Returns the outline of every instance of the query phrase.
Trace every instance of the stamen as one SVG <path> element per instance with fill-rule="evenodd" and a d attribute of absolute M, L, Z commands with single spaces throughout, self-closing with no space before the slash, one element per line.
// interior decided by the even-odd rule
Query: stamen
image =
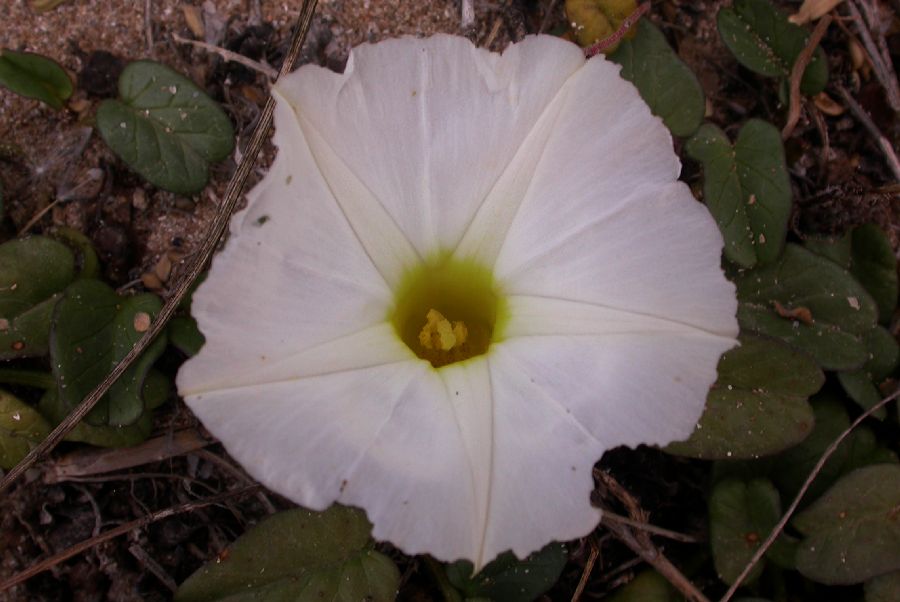
<path fill-rule="evenodd" d="M 424 349 L 439 351 L 447 351 L 464 344 L 469 335 L 466 325 L 461 321 L 457 321 L 451 324 L 440 312 L 434 309 L 429 309 L 426 318 L 426 322 L 418 336 L 419 342 Z"/>

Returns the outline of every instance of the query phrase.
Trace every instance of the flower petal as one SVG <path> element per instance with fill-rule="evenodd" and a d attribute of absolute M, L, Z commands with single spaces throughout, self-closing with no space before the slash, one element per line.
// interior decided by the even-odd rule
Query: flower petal
<path fill-rule="evenodd" d="M 563 389 L 541 386 L 540 372 L 529 373 L 528 368 L 515 354 L 516 349 L 505 342 L 492 349 L 488 359 L 493 390 L 493 455 L 491 469 L 490 501 L 482 546 L 477 559 L 485 562 L 510 549 L 521 558 L 554 540 L 564 541 L 586 535 L 595 528 L 600 518 L 600 511 L 590 504 L 590 494 L 593 488 L 592 468 L 607 446 L 583 427 L 561 402 L 570 391 L 579 387 L 580 375 L 573 370 L 568 374 L 573 380 Z M 555 361 L 553 355 L 536 350 L 543 361 Z"/>
<path fill-rule="evenodd" d="M 283 365 L 281 380 L 187 394 L 185 400 L 207 428 L 223 442 L 231 455 L 257 480 L 303 506 L 321 511 L 335 501 L 364 508 L 373 524 L 375 538 L 390 541 L 408 553 L 429 553 L 440 559 L 476 558 L 482 549 L 490 482 L 491 424 L 490 385 L 485 361 L 475 361 L 438 373 L 425 360 L 401 360 L 393 363 L 290 377 Z M 350 337 L 343 343 L 332 344 L 325 358 L 338 358 L 343 345 L 346 365 L 359 362 L 358 338 Z M 378 332 L 367 334 L 375 344 Z M 312 352 L 306 359 L 317 363 Z"/>
<path fill-rule="evenodd" d="M 318 171 L 289 107 L 283 102 L 276 107 L 274 140 L 280 151 L 266 179 L 250 192 L 248 208 L 232 218 L 230 239 L 224 250 L 215 257 L 207 279 L 193 295 L 192 312 L 207 341 L 198 355 L 187 362 L 179 372 L 178 383 L 181 391 L 205 390 L 238 382 L 249 384 L 256 373 L 259 382 L 261 370 L 273 361 L 360 331 L 384 321 L 392 301 L 391 292 L 365 252 Z"/>
<path fill-rule="evenodd" d="M 652 115 L 634 87 L 618 75 L 620 67 L 598 56 L 586 63 L 566 81 L 554 102 L 519 149 L 516 155 L 478 212 L 457 251 L 463 257 L 474 256 L 492 266 L 504 246 L 507 232 L 516 239 L 541 234 L 528 240 L 529 244 L 549 244 L 576 226 L 620 207 L 634 188 L 669 183 L 677 178 L 681 166 L 672 150 L 671 136 L 660 120 Z"/>
<path fill-rule="evenodd" d="M 511 338 L 500 343 L 492 352 L 505 358 L 550 398 L 555 400 L 607 450 L 620 445 L 663 444 L 689 437 L 701 414 L 709 388 L 716 379 L 716 367 L 719 356 L 734 345 L 734 341 L 726 337 L 715 337 L 705 333 L 648 333 L 643 334 L 573 335 L 554 335 Z"/>
<path fill-rule="evenodd" d="M 722 238 L 707 210 L 694 199 L 684 184 L 674 182 L 669 184 L 643 185 L 628 193 L 614 206 L 585 190 L 581 198 L 593 198 L 595 204 L 583 203 L 581 219 L 570 214 L 568 222 L 559 216 L 567 210 L 565 202 L 552 212 L 532 199 L 526 200 L 507 238 L 495 268 L 495 274 L 508 294 L 563 299 L 626 311 L 634 316 L 644 315 L 651 321 L 662 319 L 713 333 L 723 337 L 734 338 L 739 330 L 735 316 L 737 304 L 734 285 L 726 280 L 720 266 Z"/>
<path fill-rule="evenodd" d="M 728 342 L 733 346 L 736 340 L 730 335 L 726 335 L 691 324 L 675 320 L 602 305 L 556 298 L 524 295 L 512 295 L 507 297 L 510 319 L 503 332 L 504 338 L 562 335 L 580 336 L 591 335 L 629 335 L 642 336 L 660 334 L 706 335 L 713 342 Z"/>
<path fill-rule="evenodd" d="M 376 442 L 395 414 L 423 394 L 423 372 L 428 369 L 416 360 L 317 376 L 216 390 L 186 396 L 185 401 L 208 429 L 222 441 L 229 452 L 259 481 L 296 502 L 321 511 L 339 497 L 345 489 L 355 484 L 354 467 L 365 454 L 377 453 Z M 380 479 L 390 475 L 372 495 L 388 495 L 394 481 L 405 477 L 406 470 L 392 464 L 393 473 L 382 468 L 378 475 L 365 475 L 365 478 Z"/>
<path fill-rule="evenodd" d="M 477 48 L 462 37 L 437 36 L 425 39 L 403 38 L 354 48 L 344 74 L 336 74 L 314 66 L 306 66 L 277 84 L 276 90 L 292 103 L 306 129 L 314 128 L 335 155 L 379 204 L 422 256 L 455 248 L 473 215 L 566 79 L 585 62 L 577 46 L 548 36 L 532 37 L 509 47 L 502 56 Z"/>

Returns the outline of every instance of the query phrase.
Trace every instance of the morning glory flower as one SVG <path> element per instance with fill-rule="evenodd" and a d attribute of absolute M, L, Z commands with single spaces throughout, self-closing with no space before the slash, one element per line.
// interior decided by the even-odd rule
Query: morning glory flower
<path fill-rule="evenodd" d="M 308 65 L 274 85 L 276 161 L 232 222 L 230 238 L 193 298 L 193 311 L 207 344 L 179 371 L 178 388 L 192 410 L 255 479 L 306 508 L 321 510 L 336 502 L 365 509 L 377 539 L 390 541 L 409 554 L 428 553 L 442 560 L 469 559 L 478 568 L 508 549 L 522 557 L 552 541 L 582 537 L 597 526 L 601 512 L 591 505 L 592 467 L 607 448 L 665 443 L 689 436 L 703 408 L 721 354 L 736 344 L 735 293 L 719 267 L 723 240 L 708 212 L 677 179 L 680 168 L 669 133 L 612 63 L 551 36 L 530 37 L 496 55 L 455 36 L 395 39 L 354 49 L 343 75 Z"/>

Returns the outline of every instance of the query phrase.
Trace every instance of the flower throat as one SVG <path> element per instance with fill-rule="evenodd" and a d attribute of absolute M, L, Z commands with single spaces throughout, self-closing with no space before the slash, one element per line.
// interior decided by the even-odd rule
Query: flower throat
<path fill-rule="evenodd" d="M 490 345 L 498 340 L 506 309 L 504 297 L 498 294 L 491 271 L 471 261 L 462 261 L 443 256 L 437 260 L 425 262 L 406 273 L 398 288 L 390 319 L 399 337 L 419 357 L 428 361 L 436 368 L 475 357 L 486 353 Z"/>

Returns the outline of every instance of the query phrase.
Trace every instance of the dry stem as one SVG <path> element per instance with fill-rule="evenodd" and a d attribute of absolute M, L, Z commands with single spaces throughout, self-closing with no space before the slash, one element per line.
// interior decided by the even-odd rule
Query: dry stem
<path fill-rule="evenodd" d="M 207 51 L 216 54 L 226 61 L 235 62 L 265 75 L 268 79 L 273 80 L 278 76 L 278 72 L 269 66 L 234 52 L 202 41 L 187 39 L 175 33 L 171 33 L 172 37 L 176 42 L 183 44 L 188 44 Z"/>
<path fill-rule="evenodd" d="M 856 24 L 875 73 L 885 90 L 888 102 L 895 112 L 900 112 L 900 86 L 895 72 L 889 58 L 885 61 L 885 54 L 881 51 L 885 46 L 882 39 L 878 45 L 872 36 L 869 25 L 860 12 L 855 0 L 848 0 L 847 7 Z"/>
<path fill-rule="evenodd" d="M 689 600 L 693 602 L 709 602 L 708 598 L 656 547 L 643 527 L 636 532 L 623 523 L 613 520 L 603 521 L 604 527 L 642 559 L 653 567 L 662 575 Z M 594 474 L 625 507 L 633 520 L 641 524 L 646 523 L 646 513 L 640 506 L 636 499 L 608 473 L 595 469 Z"/>
<path fill-rule="evenodd" d="M 219 503 L 231 498 L 237 497 L 261 488 L 261 484 L 224 492 L 204 499 L 188 502 L 151 513 L 81 542 L 30 567 L 7 580 L 0 583 L 0 593 L 29 579 L 38 574 L 51 569 L 60 563 L 98 545 L 132 531 L 169 517 Z"/>
<path fill-rule="evenodd" d="M 900 395 L 900 388 L 862 414 L 843 432 L 830 444 L 812 470 L 791 504 L 764 542 L 757 550 L 747 565 L 719 602 L 729 602 L 743 582 L 779 536 L 798 507 L 800 502 L 813 482 L 817 477 L 826 463 L 842 443 L 859 424 Z"/>
<path fill-rule="evenodd" d="M 886 161 L 893 174 L 895 179 L 900 183 L 900 161 L 890 141 L 884 136 L 871 118 L 862 107 L 842 85 L 836 83 L 836 88 L 844 101 L 856 117 L 864 126 L 875 139 L 878 145 L 882 151 Z"/>
<path fill-rule="evenodd" d="M 801 113 L 801 95 L 800 88 L 803 76 L 817 48 L 833 19 L 830 15 L 826 15 L 817 24 L 805 47 L 798 56 L 793 66 L 790 78 L 790 105 L 788 118 L 782 132 L 782 139 L 787 140 L 795 128 Z"/>
<path fill-rule="evenodd" d="M 224 200 L 199 250 L 193 257 L 186 271 L 173 288 L 171 295 L 146 333 L 106 377 L 43 441 L 30 451 L 28 455 L 6 474 L 0 482 L 0 492 L 4 491 L 66 436 L 91 410 L 112 385 L 164 329 L 195 280 L 213 253 L 229 222 L 230 216 L 242 194 L 242 190 L 271 127 L 275 103 L 274 98 L 270 95 L 261 113 L 246 153 L 241 160 L 227 187 Z M 299 54 L 313 15 L 318 0 L 305 0 L 299 15 L 290 50 L 280 72 L 282 76 L 290 72 Z"/>
<path fill-rule="evenodd" d="M 600 547 L 591 538 L 590 543 L 590 553 L 578 584 L 571 600 L 571 602 L 579 602 L 592 572 L 597 559 L 599 555 Z"/>

